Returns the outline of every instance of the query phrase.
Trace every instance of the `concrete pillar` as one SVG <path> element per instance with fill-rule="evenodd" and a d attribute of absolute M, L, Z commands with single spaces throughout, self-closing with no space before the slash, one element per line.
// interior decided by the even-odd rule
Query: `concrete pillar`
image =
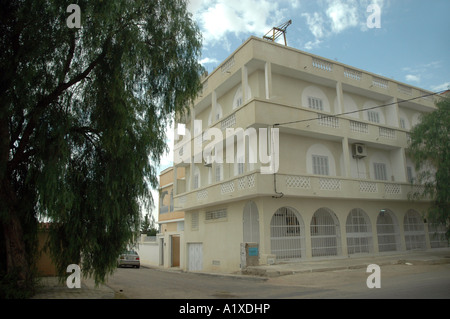
<path fill-rule="evenodd" d="M 344 112 L 344 104 L 343 93 L 342 84 L 341 82 L 337 82 L 336 84 L 337 102 L 337 109 L 333 110 L 335 114 L 339 114 Z"/>
<path fill-rule="evenodd" d="M 270 62 L 266 62 L 265 65 L 265 95 L 266 99 L 270 99 L 272 95 L 272 75 L 271 64 Z"/>

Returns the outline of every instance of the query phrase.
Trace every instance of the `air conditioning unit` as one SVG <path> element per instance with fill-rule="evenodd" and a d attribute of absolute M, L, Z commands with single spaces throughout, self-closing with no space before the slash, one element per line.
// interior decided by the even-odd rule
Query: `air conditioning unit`
<path fill-rule="evenodd" d="M 366 145 L 357 143 L 356 143 L 352 145 L 352 148 L 353 158 L 358 158 L 358 159 L 362 158 L 367 157 L 367 150 Z"/>
<path fill-rule="evenodd" d="M 208 156 L 205 158 L 204 165 L 206 167 L 212 167 L 213 160 L 212 156 Z"/>

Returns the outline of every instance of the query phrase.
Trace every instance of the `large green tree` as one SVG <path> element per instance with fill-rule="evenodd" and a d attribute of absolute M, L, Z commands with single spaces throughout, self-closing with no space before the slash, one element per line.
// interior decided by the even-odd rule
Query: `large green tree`
<path fill-rule="evenodd" d="M 428 211 L 428 219 L 430 223 L 443 225 L 447 228 L 446 237 L 450 239 L 450 97 L 440 96 L 439 100 L 436 104 L 437 109 L 430 113 L 423 115 L 419 124 L 414 127 L 411 132 L 411 142 L 409 146 L 408 153 L 416 164 L 418 183 L 424 185 L 423 190 L 413 194 L 413 198 L 431 198 L 433 202 Z"/>
<path fill-rule="evenodd" d="M 60 274 L 64 276 L 68 264 L 80 264 L 85 275 L 91 275 L 100 283 L 113 270 L 117 256 L 139 231 L 141 203 L 151 201 L 150 188 L 158 186 L 155 166 L 166 149 L 165 135 L 171 116 L 191 103 L 200 88 L 200 76 L 202 69 L 198 62 L 201 48 L 201 35 L 183 0 L 79 0 L 69 1 L 1 0 L 0 16 L 0 221 L 2 232 L 1 241 L 0 272 L 10 275 L 14 273 L 23 285 L 30 278 L 37 224 L 40 219 L 52 222 L 49 247 Z M 80 5 L 81 28 L 70 28 L 66 22 L 73 12 L 66 12 L 70 2 Z"/>

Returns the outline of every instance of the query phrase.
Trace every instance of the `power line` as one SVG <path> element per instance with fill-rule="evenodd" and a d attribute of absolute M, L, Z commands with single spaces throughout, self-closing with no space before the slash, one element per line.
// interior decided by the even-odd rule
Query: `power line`
<path fill-rule="evenodd" d="M 363 109 L 354 111 L 345 112 L 333 115 L 324 115 L 320 119 L 332 118 L 336 118 L 340 116 L 345 115 L 357 113 L 370 110 L 384 107 L 396 104 L 399 104 L 416 100 L 422 98 L 424 98 L 441 94 L 447 90 L 443 90 L 443 91 L 428 94 L 413 98 L 406 100 L 399 101 L 386 104 Z M 301 120 L 293 121 L 282 123 L 277 123 L 273 125 L 273 127 L 277 126 L 281 126 L 299 123 L 312 121 L 314 120 L 318 120 L 317 116 L 314 118 L 305 119 Z"/>

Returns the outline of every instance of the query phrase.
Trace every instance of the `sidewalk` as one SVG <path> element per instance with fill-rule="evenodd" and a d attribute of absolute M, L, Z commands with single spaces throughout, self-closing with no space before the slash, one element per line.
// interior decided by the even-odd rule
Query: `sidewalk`
<path fill-rule="evenodd" d="M 96 287 L 93 279 L 89 279 L 81 278 L 81 288 L 77 288 L 69 289 L 65 283 L 60 283 L 57 277 L 42 277 L 38 287 L 36 295 L 30 299 L 115 299 L 116 295 L 113 290 L 105 285 L 100 285 Z"/>
<path fill-rule="evenodd" d="M 325 259 L 300 261 L 298 262 L 280 263 L 272 265 L 268 265 L 248 267 L 243 273 L 247 275 L 267 277 L 275 277 L 307 272 L 318 272 L 338 270 L 367 268 L 369 264 L 376 264 L 380 266 L 387 265 L 403 264 L 422 265 L 427 264 L 429 265 L 450 263 L 450 248 L 443 248 L 424 251 L 417 251 L 397 252 L 394 254 L 389 254 L 343 258 L 342 256 Z"/>

